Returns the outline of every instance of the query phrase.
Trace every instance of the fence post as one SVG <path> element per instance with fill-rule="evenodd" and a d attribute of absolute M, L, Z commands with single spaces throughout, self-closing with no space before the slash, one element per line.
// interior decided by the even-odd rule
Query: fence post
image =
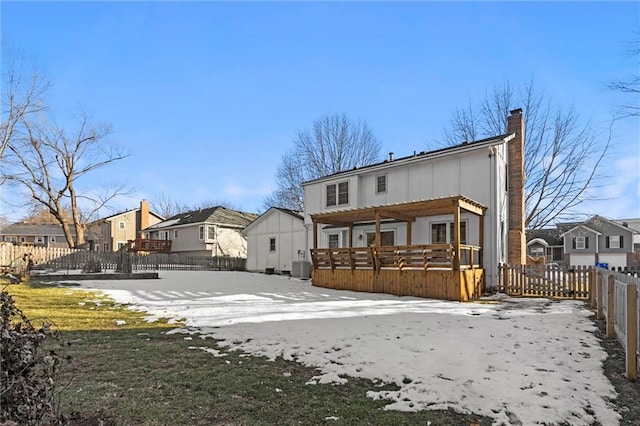
<path fill-rule="evenodd" d="M 603 308 L 602 304 L 603 304 L 602 282 L 603 274 L 598 270 L 596 270 L 594 282 L 594 287 L 596 303 L 596 317 L 599 321 L 603 319 Z"/>
<path fill-rule="evenodd" d="M 627 292 L 626 297 L 627 301 L 626 312 L 626 371 L 627 379 L 634 382 L 637 378 L 637 357 L 636 355 L 638 342 L 637 339 L 638 333 L 637 329 L 638 325 L 637 314 L 638 316 L 637 305 L 637 286 L 632 284 L 626 284 Z"/>
<path fill-rule="evenodd" d="M 608 278 L 607 287 L 607 307 L 606 330 L 606 336 L 610 338 L 614 337 L 614 277 L 612 273 Z"/>

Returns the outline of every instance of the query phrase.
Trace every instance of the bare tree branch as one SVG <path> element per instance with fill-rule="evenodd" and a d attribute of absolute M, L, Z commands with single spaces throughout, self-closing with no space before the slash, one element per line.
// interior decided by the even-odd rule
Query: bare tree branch
<path fill-rule="evenodd" d="M 453 139 L 469 134 L 469 129 L 480 129 L 473 140 L 505 133 L 508 114 L 515 107 L 523 107 L 525 123 L 525 170 L 526 178 L 525 189 L 526 225 L 528 229 L 538 229 L 551 225 L 556 221 L 567 219 L 576 213 L 574 209 L 590 197 L 590 191 L 601 177 L 598 172 L 611 142 L 611 128 L 608 139 L 603 140 L 595 136 L 589 122 L 583 123 L 574 108 L 563 109 L 530 82 L 516 92 L 508 81 L 496 87 L 481 100 L 475 109 L 470 102 L 462 114 L 459 108 L 453 112 L 450 128 L 444 132 L 444 140 L 453 145 L 469 139 Z"/>
<path fill-rule="evenodd" d="M 322 117 L 314 122 L 311 129 L 298 131 L 292 149 L 283 155 L 276 176 L 276 188 L 270 196 L 265 199 L 263 204 L 265 209 L 273 206 L 286 208 L 298 211 L 302 211 L 304 207 L 304 196 L 301 184 L 306 181 L 373 163 L 380 160 L 381 143 L 365 121 L 353 121 L 344 114 L 334 114 Z"/>

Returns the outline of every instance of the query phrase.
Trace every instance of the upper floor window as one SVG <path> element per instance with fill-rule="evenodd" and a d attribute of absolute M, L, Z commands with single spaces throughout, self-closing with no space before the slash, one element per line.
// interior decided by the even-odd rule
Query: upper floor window
<path fill-rule="evenodd" d="M 616 249 L 623 248 L 623 236 L 615 235 L 616 236 L 612 235 L 613 236 L 607 236 L 606 239 L 606 248 Z"/>
<path fill-rule="evenodd" d="M 348 204 L 349 202 L 349 189 L 348 182 L 342 182 L 337 184 L 330 184 L 326 186 L 326 203 L 327 207 Z"/>
<path fill-rule="evenodd" d="M 125 222 L 123 221 L 119 221 L 119 228 L 120 230 L 124 230 L 126 228 L 125 226 Z"/>
<path fill-rule="evenodd" d="M 274 237 L 270 237 L 269 240 L 269 251 L 271 252 L 275 252 L 276 250 L 276 238 Z"/>
<path fill-rule="evenodd" d="M 216 227 L 214 226 L 207 226 L 207 239 L 210 240 L 215 240 L 216 238 Z"/>
<path fill-rule="evenodd" d="M 204 237 L 205 229 L 204 225 L 200 225 L 202 226 L 199 226 L 199 240 L 204 240 Z"/>
<path fill-rule="evenodd" d="M 573 247 L 574 249 L 583 250 L 588 248 L 588 237 L 580 236 L 579 237 L 575 237 L 573 241 Z"/>
<path fill-rule="evenodd" d="M 387 191 L 387 175 L 379 175 L 377 176 L 376 177 L 376 194 L 382 193 L 386 193 Z"/>
<path fill-rule="evenodd" d="M 174 230 L 174 237 L 172 238 L 177 239 L 178 237 L 178 230 Z"/>

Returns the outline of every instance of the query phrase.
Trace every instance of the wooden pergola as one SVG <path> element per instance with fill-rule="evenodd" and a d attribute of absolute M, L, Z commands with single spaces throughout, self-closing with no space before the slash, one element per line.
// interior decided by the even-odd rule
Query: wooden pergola
<path fill-rule="evenodd" d="M 318 249 L 318 224 L 330 225 L 338 227 L 347 227 L 349 234 L 349 242 L 353 241 L 353 230 L 355 224 L 365 222 L 375 222 L 375 235 L 374 246 L 380 246 L 380 240 L 381 223 L 385 220 L 398 220 L 406 223 L 406 245 L 410 246 L 412 242 L 412 224 L 419 217 L 425 217 L 439 215 L 452 214 L 454 218 L 454 239 L 453 243 L 454 249 L 454 270 L 460 270 L 460 218 L 463 211 L 469 212 L 479 217 L 479 241 L 481 246 L 484 238 L 484 213 L 487 207 L 462 195 L 426 200 L 380 206 L 320 213 L 310 215 L 313 223 L 313 248 Z"/>

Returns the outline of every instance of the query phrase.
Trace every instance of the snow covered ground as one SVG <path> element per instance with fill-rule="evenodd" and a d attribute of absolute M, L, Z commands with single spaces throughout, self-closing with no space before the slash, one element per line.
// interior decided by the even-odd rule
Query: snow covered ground
<path fill-rule="evenodd" d="M 279 276 L 234 272 L 192 272 L 160 271 L 161 280 L 84 281 L 80 283 L 84 288 L 100 289 L 119 303 L 129 303 L 134 308 L 148 312 L 150 320 L 160 317 L 186 319 L 187 331 L 222 340 L 222 347 L 272 358 L 279 356 L 318 368 L 319 375 L 310 379 L 309 384 L 344 382 L 350 376 L 393 382 L 401 387 L 398 391 L 369 390 L 368 397 L 390 399 L 389 410 L 452 409 L 490 416 L 499 424 L 567 423 L 573 425 L 603 424 L 616 426 L 620 418 L 608 400 L 615 398 L 615 391 L 603 372 L 602 363 L 606 354 L 592 333 L 591 315 L 582 302 L 498 297 L 477 303 L 460 303 L 408 297 L 340 291 L 312 287 L 309 282 Z"/>

